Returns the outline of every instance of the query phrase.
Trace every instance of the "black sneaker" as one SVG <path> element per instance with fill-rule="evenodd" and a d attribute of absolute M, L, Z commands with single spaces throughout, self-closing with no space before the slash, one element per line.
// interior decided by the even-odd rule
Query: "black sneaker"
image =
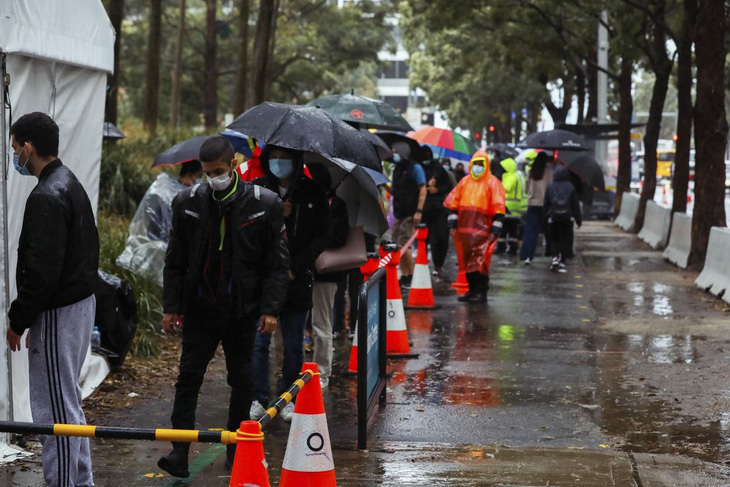
<path fill-rule="evenodd" d="M 553 258 L 551 265 L 549 269 L 549 270 L 553 272 L 557 272 L 560 262 L 558 258 Z"/>
<path fill-rule="evenodd" d="M 487 302 L 487 294 L 484 292 L 477 292 L 472 295 L 468 300 L 469 305 L 470 304 L 482 304 Z"/>
<path fill-rule="evenodd" d="M 160 458 L 157 465 L 161 469 L 167 472 L 172 476 L 182 478 L 188 478 L 190 475 L 188 468 L 188 456 L 186 452 L 174 448 L 171 453 Z"/>
<path fill-rule="evenodd" d="M 474 293 L 473 293 L 470 291 L 469 291 L 463 295 L 457 297 L 457 301 L 462 302 L 469 302 Z"/>
<path fill-rule="evenodd" d="M 412 281 L 412 276 L 403 276 L 399 279 L 399 283 L 402 289 L 410 289 Z"/>

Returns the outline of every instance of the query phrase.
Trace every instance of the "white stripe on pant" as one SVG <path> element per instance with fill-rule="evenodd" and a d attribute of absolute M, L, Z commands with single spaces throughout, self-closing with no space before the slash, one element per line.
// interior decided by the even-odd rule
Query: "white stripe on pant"
<path fill-rule="evenodd" d="M 333 352 L 332 351 L 332 320 L 335 294 L 337 289 L 337 283 L 331 282 L 315 282 L 313 288 L 313 303 L 312 326 L 314 353 L 313 361 L 317 363 L 321 377 L 330 377 L 331 373 Z"/>
<path fill-rule="evenodd" d="M 87 353 L 95 317 L 96 302 L 93 295 L 79 302 L 60 308 L 44 312 L 30 329 L 29 356 L 30 398 L 33 421 L 39 423 L 87 424 L 81 405 L 81 390 L 78 384 L 81 369 Z M 88 438 L 44 436 L 39 437 L 43 447 L 42 460 L 45 481 L 48 487 L 92 487 L 93 482 Z"/>

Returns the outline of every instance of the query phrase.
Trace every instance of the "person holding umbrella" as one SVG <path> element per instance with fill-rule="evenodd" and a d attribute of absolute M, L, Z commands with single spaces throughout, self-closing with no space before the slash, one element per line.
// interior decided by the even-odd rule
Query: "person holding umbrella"
<path fill-rule="evenodd" d="M 470 174 L 464 177 L 443 202 L 445 207 L 457 213 L 456 217 L 457 221 L 455 240 L 455 246 L 463 264 L 470 291 L 456 299 L 462 302 L 475 304 L 486 303 L 489 284 L 489 273 L 491 258 L 502 229 L 505 211 L 505 191 L 499 180 L 489 172 L 490 165 L 487 153 L 481 150 L 475 153 L 470 163 Z"/>
<path fill-rule="evenodd" d="M 266 176 L 256 179 L 253 183 L 276 192 L 283 201 L 287 243 L 291 262 L 284 306 L 279 315 L 279 322 L 283 340 L 284 350 L 282 377 L 278 387 L 278 393 L 284 392 L 299 376 L 303 362 L 304 352 L 303 348 L 304 330 L 308 315 L 313 306 L 314 265 L 317 258 L 329 245 L 329 203 L 325 193 L 318 184 L 304 175 L 303 152 L 270 144 L 261 152 L 260 161 Z M 255 396 L 250 412 L 252 418 L 257 419 L 263 415 L 269 400 L 269 354 L 270 334 L 259 331 L 256 335 L 253 364 Z M 294 401 L 281 410 L 281 418 L 290 423 L 294 412 Z"/>
<path fill-rule="evenodd" d="M 414 233 L 415 225 L 421 223 L 427 194 L 427 181 L 423 167 L 412 158 L 410 146 L 403 142 L 396 142 L 392 144 L 393 158 L 395 165 L 392 180 L 392 202 L 395 221 L 391 230 L 392 240 L 401 247 L 405 244 Z M 401 275 L 400 282 L 402 287 L 410 288 L 415 263 L 410 248 L 401 256 L 400 267 Z"/>
<path fill-rule="evenodd" d="M 164 270 L 164 315 L 162 325 L 165 332 L 182 331 L 182 350 L 171 421 L 174 429 L 194 429 L 198 394 L 208 365 L 220 342 L 223 346 L 231 392 L 227 428 L 235 432 L 241 421 L 248 420 L 253 391 L 251 373 L 252 355 L 256 333 L 271 334 L 277 326 L 277 318 L 283 305 L 288 278 L 289 258 L 284 231 L 284 207 L 276 194 L 241 180 L 235 169 L 237 163 L 231 143 L 221 135 L 209 138 L 201 147 L 199 157 L 208 182 L 178 193 L 173 202 L 173 221 Z M 188 462 L 189 443 L 174 442 L 172 452 L 158 460 L 158 467 L 177 477 L 189 477 Z M 226 468 L 231 467 L 235 454 L 235 445 L 227 445 Z"/>

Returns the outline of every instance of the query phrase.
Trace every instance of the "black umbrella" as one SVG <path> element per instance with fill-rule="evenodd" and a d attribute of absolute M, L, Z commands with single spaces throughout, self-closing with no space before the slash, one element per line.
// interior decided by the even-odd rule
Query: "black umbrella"
<path fill-rule="evenodd" d="M 581 182 L 594 189 L 605 190 L 605 182 L 603 172 L 600 166 L 591 153 L 584 151 L 558 151 L 557 158 L 565 165 L 569 171 L 577 176 Z"/>
<path fill-rule="evenodd" d="M 487 150 L 494 152 L 498 154 L 503 158 L 512 158 L 517 157 L 520 153 L 520 151 L 513 147 L 505 143 L 496 143 L 487 146 Z"/>
<path fill-rule="evenodd" d="M 381 164 L 373 146 L 364 135 L 357 130 L 319 108 L 298 106 L 268 102 L 264 102 L 248 110 L 226 127 L 254 138 L 266 144 L 318 154 L 328 158 L 340 158 L 377 171 L 381 171 Z"/>
<path fill-rule="evenodd" d="M 583 138 L 579 135 L 569 131 L 557 129 L 543 132 L 538 132 L 527 135 L 524 140 L 517 145 L 526 148 L 556 150 L 590 150 Z"/>
<path fill-rule="evenodd" d="M 373 133 L 366 129 L 362 128 L 361 127 L 360 131 L 368 140 L 373 146 L 377 154 L 381 160 L 387 159 L 391 157 L 392 153 L 391 148 L 379 137 Z"/>
<path fill-rule="evenodd" d="M 113 140 L 122 139 L 126 137 L 113 123 L 109 122 L 104 122 L 103 127 L 103 140 Z"/>
<path fill-rule="evenodd" d="M 407 144 L 411 152 L 411 159 L 417 161 L 422 161 L 428 156 L 419 142 L 407 136 L 397 132 L 387 131 L 379 131 L 374 134 L 382 139 L 388 147 L 392 147 L 394 143 L 399 142 Z"/>
<path fill-rule="evenodd" d="M 198 159 L 201 146 L 210 137 L 204 136 L 196 136 L 179 143 L 159 154 L 155 158 L 152 167 L 156 167 L 166 165 L 174 165 L 183 163 Z"/>
<path fill-rule="evenodd" d="M 340 94 L 321 97 L 310 102 L 307 106 L 316 106 L 321 108 L 336 117 L 347 122 L 357 123 L 372 128 L 403 131 L 405 132 L 414 130 L 409 123 L 391 106 L 385 102 L 354 94 Z"/>

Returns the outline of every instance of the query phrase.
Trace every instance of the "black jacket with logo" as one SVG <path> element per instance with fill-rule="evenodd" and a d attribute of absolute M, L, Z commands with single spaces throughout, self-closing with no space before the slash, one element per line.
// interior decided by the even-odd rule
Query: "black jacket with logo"
<path fill-rule="evenodd" d="M 27 199 L 18 249 L 18 258 L 16 278 L 18 294 L 9 311 L 10 326 L 16 333 L 21 334 L 34 323 L 42 312 L 76 303 L 92 295 L 98 278 L 99 240 L 93 211 L 86 191 L 70 169 L 63 165 L 60 159 L 56 159 L 42 170 L 37 184 Z"/>
<path fill-rule="evenodd" d="M 278 316 L 284 303 L 286 286 L 288 280 L 289 258 L 284 231 L 283 205 L 277 194 L 239 179 L 236 191 L 222 202 L 214 201 L 211 187 L 206 183 L 181 191 L 172 202 L 173 220 L 164 269 L 164 313 L 185 314 L 192 300 L 201 299 L 200 294 L 204 279 L 203 270 L 208 253 L 207 247 L 211 235 L 220 231 L 220 219 L 210 217 L 214 214 L 223 214 L 230 229 L 225 233 L 232 239 L 224 248 L 233 255 L 223 256 L 222 262 L 233 263 L 226 276 L 230 278 L 229 288 L 236 318 L 254 318 L 264 314 Z"/>

